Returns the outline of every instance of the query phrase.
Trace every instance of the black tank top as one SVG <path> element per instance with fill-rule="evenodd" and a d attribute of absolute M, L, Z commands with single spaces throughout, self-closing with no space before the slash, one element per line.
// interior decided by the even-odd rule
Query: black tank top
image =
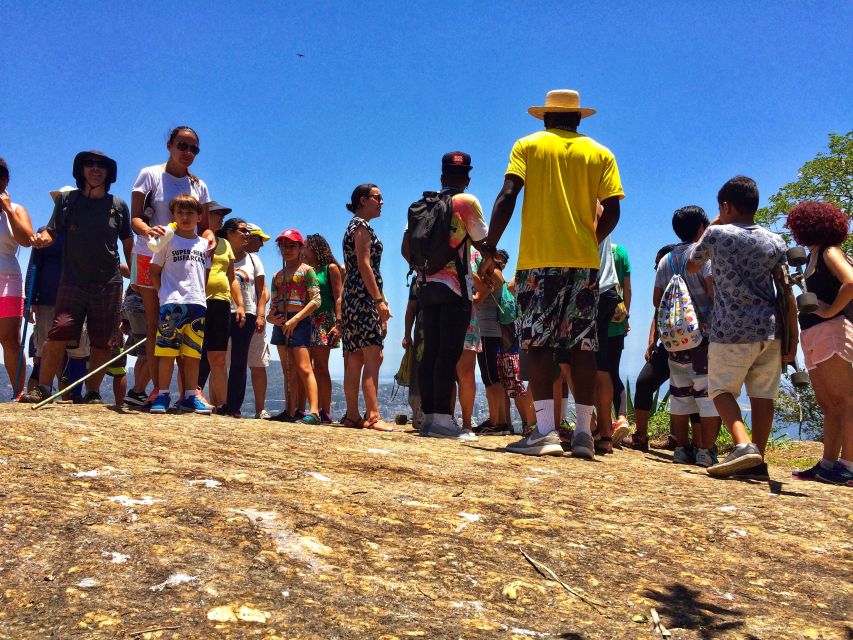
<path fill-rule="evenodd" d="M 830 305 L 835 300 L 842 283 L 834 276 L 827 266 L 823 256 L 828 247 L 821 247 L 818 252 L 814 271 L 806 279 L 806 284 L 808 291 L 815 294 L 820 301 Z M 812 313 L 800 313 L 798 317 L 800 326 L 804 330 L 843 314 L 843 311 L 832 318 L 822 318 Z"/>

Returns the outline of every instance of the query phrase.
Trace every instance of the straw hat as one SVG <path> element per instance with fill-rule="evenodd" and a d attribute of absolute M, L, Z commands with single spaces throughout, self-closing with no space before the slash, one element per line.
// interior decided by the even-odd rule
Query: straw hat
<path fill-rule="evenodd" d="M 596 109 L 580 107 L 580 100 L 579 93 L 574 90 L 554 90 L 547 93 L 544 106 L 535 106 L 528 109 L 529 114 L 538 119 L 543 120 L 545 112 L 578 112 L 582 118 L 588 117 L 596 113 Z"/>

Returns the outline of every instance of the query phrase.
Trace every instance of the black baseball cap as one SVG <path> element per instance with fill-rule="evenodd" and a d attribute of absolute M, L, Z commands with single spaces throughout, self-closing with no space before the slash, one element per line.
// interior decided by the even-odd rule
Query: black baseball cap
<path fill-rule="evenodd" d="M 473 168 L 471 164 L 471 155 L 460 151 L 453 151 L 442 155 L 442 171 L 445 173 L 467 173 Z"/>

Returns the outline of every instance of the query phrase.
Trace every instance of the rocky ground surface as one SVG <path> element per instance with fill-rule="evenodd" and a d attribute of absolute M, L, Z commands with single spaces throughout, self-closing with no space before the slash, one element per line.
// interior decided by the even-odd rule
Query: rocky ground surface
<path fill-rule="evenodd" d="M 381 433 L 215 417 L 153 416 L 89 406 L 52 406 L 39 411 L 7 403 L 0 410 L 0 638 L 520 638 L 617 639 L 656 638 L 651 608 L 676 640 L 723 638 L 853 638 L 853 515 L 851 490 L 790 480 L 791 464 L 814 461 L 817 445 L 796 445 L 771 467 L 772 482 L 712 481 L 700 468 L 673 465 L 669 451 L 621 452 L 590 463 L 567 458 L 530 458 L 501 451 L 512 438 L 490 438 L 468 444 L 420 438 L 406 432 Z"/>

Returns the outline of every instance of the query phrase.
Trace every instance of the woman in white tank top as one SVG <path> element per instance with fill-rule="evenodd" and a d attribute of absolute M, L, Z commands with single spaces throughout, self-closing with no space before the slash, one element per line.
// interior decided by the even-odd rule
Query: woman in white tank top
<path fill-rule="evenodd" d="M 158 296 L 148 275 L 152 253 L 146 244 L 151 237 L 164 235 L 167 224 L 172 220 L 168 205 L 176 195 L 191 194 L 202 204 L 203 210 L 198 232 L 208 240 L 212 249 L 217 243 L 209 227 L 209 196 L 206 184 L 190 172 L 190 167 L 200 151 L 198 134 L 189 126 L 181 125 L 171 130 L 166 146 L 169 153 L 169 160 L 164 164 L 143 168 L 133 186 L 131 202 L 131 225 L 137 237 L 133 252 L 131 270 L 131 285 L 141 294 L 147 325 L 147 337 L 146 348 L 149 373 L 156 376 L 157 359 L 154 355 L 154 350 L 159 312 Z"/>
<path fill-rule="evenodd" d="M 29 247 L 34 233 L 28 212 L 25 208 L 12 202 L 6 190 L 9 182 L 9 169 L 4 159 L 0 158 L 0 346 L 2 346 L 4 364 L 13 390 L 17 390 L 17 367 L 20 350 L 20 331 L 24 305 L 24 300 L 21 269 L 17 258 L 18 246 Z"/>

